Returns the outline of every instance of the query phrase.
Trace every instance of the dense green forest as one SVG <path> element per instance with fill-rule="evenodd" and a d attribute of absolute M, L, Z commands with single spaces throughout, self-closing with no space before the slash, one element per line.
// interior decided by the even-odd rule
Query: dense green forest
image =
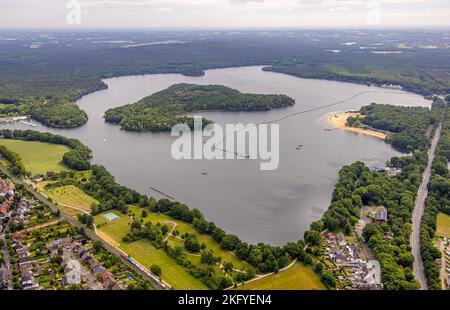
<path fill-rule="evenodd" d="M 296 102 L 291 98 L 284 95 L 270 95 L 248 94 L 242 93 L 234 89 L 219 85 L 175 84 L 164 90 L 144 98 L 138 102 L 120 107 L 107 110 L 104 117 L 107 122 L 116 124 L 120 124 L 121 128 L 131 131 L 165 131 L 170 130 L 175 124 L 183 122 L 187 123 L 192 126 L 192 121 L 185 117 L 181 118 L 180 115 L 188 112 L 210 110 L 237 111 L 261 111 L 293 105 Z"/>

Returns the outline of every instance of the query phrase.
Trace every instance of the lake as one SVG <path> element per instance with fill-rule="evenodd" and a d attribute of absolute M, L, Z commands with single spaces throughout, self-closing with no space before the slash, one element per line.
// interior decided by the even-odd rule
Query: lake
<path fill-rule="evenodd" d="M 188 77 L 176 74 L 162 74 L 113 78 L 105 81 L 109 88 L 85 96 L 76 102 L 90 115 L 88 123 L 76 129 L 53 129 L 40 125 L 32 129 L 55 133 L 79 139 L 93 150 L 93 162 L 104 165 L 116 178 L 118 182 L 144 193 L 161 198 L 149 188 L 155 188 L 200 211 L 209 219 L 230 233 L 236 234 L 243 240 L 254 243 L 264 241 L 277 246 L 301 238 L 311 222 L 320 218 L 329 205 L 332 192 L 342 166 L 360 160 L 371 166 L 382 167 L 389 158 L 400 154 L 389 145 L 375 138 L 339 130 L 326 131 L 325 115 L 331 112 L 353 110 L 372 102 L 416 106 L 430 106 L 431 102 L 418 95 L 402 91 L 334 81 L 303 79 L 277 73 L 261 71 L 261 66 L 207 70 L 203 77 Z M 324 108 L 293 116 L 280 121 L 280 163 L 278 169 L 273 171 L 260 171 L 258 160 L 173 160 L 170 153 L 171 145 L 175 138 L 168 133 L 139 133 L 125 132 L 117 126 L 105 123 L 102 117 L 105 110 L 133 102 L 176 83 L 221 84 L 244 92 L 269 94 L 274 93 L 286 94 L 296 100 L 296 104 L 291 107 L 262 112 L 208 112 L 201 115 L 220 123 L 263 123 L 292 113 L 328 106 Z M 21 124 L 14 124 L 7 127 L 31 129 Z M 300 144 L 304 145 L 299 151 L 295 148 Z"/>

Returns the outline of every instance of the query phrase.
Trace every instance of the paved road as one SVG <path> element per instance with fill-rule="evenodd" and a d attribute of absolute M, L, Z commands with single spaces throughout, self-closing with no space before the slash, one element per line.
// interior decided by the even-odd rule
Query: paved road
<path fill-rule="evenodd" d="M 428 287 L 420 251 L 420 227 L 421 221 L 424 211 L 425 200 L 428 194 L 427 186 L 431 175 L 431 167 L 434 159 L 436 147 L 439 142 L 442 124 L 442 121 L 441 121 L 432 140 L 431 146 L 428 152 L 428 162 L 423 174 L 422 182 L 419 187 L 416 199 L 415 206 L 412 217 L 413 225 L 413 230 L 411 235 L 410 242 L 414 259 L 413 272 L 417 280 L 419 281 L 421 290 L 428 290 Z"/>
<path fill-rule="evenodd" d="M 59 210 L 61 218 L 66 220 L 73 225 L 79 228 L 83 228 L 86 234 L 90 239 L 101 242 L 104 248 L 121 259 L 125 263 L 136 271 L 151 282 L 157 289 L 167 289 L 167 287 L 156 278 L 151 276 L 147 273 L 129 262 L 129 261 L 122 258 L 123 253 L 121 252 L 113 246 L 102 239 L 93 231 L 72 218 L 71 216 L 61 211 L 53 205 L 53 203 L 36 191 L 28 184 L 22 180 L 10 174 L 4 167 L 0 166 L 0 170 L 16 183 L 20 183 L 37 199 L 48 206 L 52 210 L 55 212 Z"/>

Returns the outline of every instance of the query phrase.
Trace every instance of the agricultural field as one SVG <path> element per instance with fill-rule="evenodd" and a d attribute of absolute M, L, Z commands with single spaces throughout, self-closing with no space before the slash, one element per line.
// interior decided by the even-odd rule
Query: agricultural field
<path fill-rule="evenodd" d="M 439 236 L 446 237 L 450 237 L 450 216 L 446 214 L 442 213 L 438 213 L 437 220 L 437 226 L 436 235 Z"/>
<path fill-rule="evenodd" d="M 26 141 L 6 139 L 0 139 L 0 144 L 6 147 L 19 155 L 22 159 L 27 171 L 31 172 L 32 175 L 45 174 L 50 171 L 55 172 L 67 171 L 71 170 L 62 164 L 63 155 L 70 150 L 67 146 L 31 141 Z"/>
<path fill-rule="evenodd" d="M 239 290 L 324 290 L 326 289 L 314 271 L 307 267 L 299 263 L 295 263 L 292 267 L 288 269 L 261 279 L 252 281 L 238 287 Z"/>

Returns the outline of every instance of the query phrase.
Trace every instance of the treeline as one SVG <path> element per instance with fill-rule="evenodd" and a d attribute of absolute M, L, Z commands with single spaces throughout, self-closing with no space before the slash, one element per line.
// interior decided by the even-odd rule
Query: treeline
<path fill-rule="evenodd" d="M 220 85 L 211 85 L 175 84 L 164 90 L 156 93 L 143 99 L 136 103 L 123 106 L 107 110 L 104 115 L 105 121 L 110 123 L 119 124 L 123 129 L 131 131 L 169 131 L 176 123 L 186 123 L 192 127 L 192 118 L 182 117 L 178 116 L 188 112 L 208 110 L 241 111 L 261 111 L 293 105 L 296 102 L 291 98 L 284 95 L 275 95 L 243 94 L 236 90 Z"/>
<path fill-rule="evenodd" d="M 441 253 L 432 242 L 436 234 L 437 224 L 437 215 L 440 212 L 450 215 L 450 176 L 448 168 L 448 155 L 450 128 L 450 116 L 447 111 L 444 120 L 441 132 L 441 138 L 438 145 L 435 158 L 432 165 L 432 173 L 428 187 L 428 195 L 425 204 L 425 208 L 421 223 L 420 232 L 420 246 L 422 259 L 429 289 L 442 289 L 441 284 L 440 271 L 435 261 L 441 258 Z"/>
<path fill-rule="evenodd" d="M 428 126 L 434 122 L 430 109 L 423 107 L 407 107 L 373 103 L 367 106 L 363 106 L 360 111 L 362 116 L 361 123 L 379 130 L 387 131 L 391 133 L 387 137 L 386 141 L 399 149 L 409 151 L 420 148 L 425 148 L 429 146 L 430 140 L 425 134 Z"/>
<path fill-rule="evenodd" d="M 0 131 L 0 136 L 6 139 L 14 139 L 28 141 L 35 141 L 65 145 L 69 147 L 71 150 L 64 154 L 63 159 L 63 163 L 73 170 L 88 170 L 91 166 L 90 162 L 91 154 L 91 150 L 80 142 L 79 140 L 68 138 L 63 136 L 29 130 L 14 130 L 4 129 Z"/>
<path fill-rule="evenodd" d="M 404 90 L 427 96 L 437 93 L 450 93 L 450 85 L 446 76 L 446 69 L 434 70 L 421 66 L 426 62 L 434 62 L 431 55 L 427 56 L 415 53 L 415 65 L 411 66 L 406 64 L 411 62 L 409 56 L 399 55 L 394 58 L 388 59 L 389 57 L 377 58 L 370 54 L 358 53 L 358 57 L 355 52 L 345 53 L 342 50 L 337 59 L 335 55 L 320 53 L 317 58 L 299 62 L 294 61 L 277 64 L 273 66 L 263 68 L 262 70 L 283 73 L 303 78 L 322 79 L 356 83 L 371 85 L 387 85 L 391 84 L 396 85 L 401 85 Z"/>
<path fill-rule="evenodd" d="M 116 183 L 115 178 L 107 171 L 105 167 L 98 165 L 92 165 L 92 177 L 88 182 L 80 184 L 81 189 L 91 196 L 97 199 L 101 204 L 92 206 L 92 214 L 95 215 L 108 210 L 117 209 L 126 214 L 128 204 L 140 204 L 144 206 L 148 204 L 149 198 L 143 195 L 142 195 L 136 191 Z"/>

